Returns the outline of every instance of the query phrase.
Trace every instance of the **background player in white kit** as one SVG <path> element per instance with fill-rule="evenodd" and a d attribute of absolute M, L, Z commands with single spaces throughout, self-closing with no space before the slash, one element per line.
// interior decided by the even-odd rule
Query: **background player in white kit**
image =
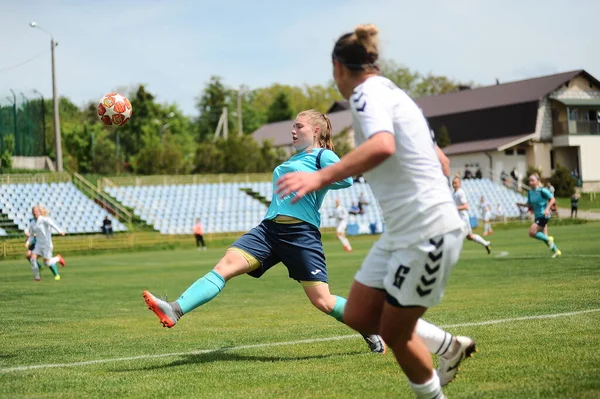
<path fill-rule="evenodd" d="M 490 220 L 492 215 L 492 211 L 491 206 L 486 200 L 484 196 L 481 196 L 480 203 L 480 210 L 483 218 L 483 222 L 484 228 L 483 236 L 487 236 L 489 234 L 493 234 L 493 230 L 491 226 Z"/>
<path fill-rule="evenodd" d="M 466 194 L 464 190 L 461 186 L 461 180 L 459 177 L 455 176 L 452 181 L 452 186 L 454 190 L 453 196 L 456 207 L 467 231 L 466 238 L 483 246 L 490 255 L 491 251 L 491 242 L 487 241 L 477 234 L 474 234 L 471 227 L 468 210 L 469 206 Z"/>
<path fill-rule="evenodd" d="M 464 236 L 464 225 L 457 212 L 432 141 L 426 120 L 416 104 L 400 89 L 389 80 L 380 76 L 376 62 L 378 58 L 377 29 L 374 25 L 361 25 L 353 32 L 341 36 L 336 43 L 332 55 L 335 81 L 341 93 L 350 103 L 357 147 L 336 164 L 311 173 L 288 173 L 279 180 L 277 192 L 280 196 L 295 195 L 296 202 L 305 195 L 342 178 L 364 173 L 382 210 L 387 229 L 372 248 L 355 277 L 344 314 L 345 323 L 360 332 L 367 331 L 378 332 L 393 351 L 397 361 L 409 380 L 411 388 L 419 398 L 444 398 L 439 378 L 435 371 L 426 344 L 416 333 L 419 319 L 429 307 L 439 304 L 450 272 L 458 260 Z M 474 341 L 466 337 L 459 337 L 453 350 L 460 361 L 475 349 Z"/>
<path fill-rule="evenodd" d="M 32 208 L 32 212 L 34 220 L 30 224 L 28 233 L 30 238 L 36 237 L 36 244 L 33 250 L 30 260 L 35 281 L 40 281 L 39 270 L 37 264 L 37 258 L 42 257 L 45 263 L 51 270 L 54 275 L 54 280 L 60 280 L 60 276 L 56 267 L 56 263 L 62 264 L 63 268 L 66 264 L 61 255 L 52 256 L 53 246 L 51 235 L 52 228 L 64 236 L 66 232 L 56 224 L 48 215 L 48 211 L 41 206 L 37 205 Z"/>
<path fill-rule="evenodd" d="M 336 228 L 336 234 L 338 238 L 342 244 L 345 251 L 349 252 L 353 251 L 351 245 L 345 234 L 347 226 L 349 214 L 345 208 L 341 206 L 341 202 L 337 198 L 335 202 L 336 206 L 334 213 L 334 217 L 336 218 L 337 227 Z"/>

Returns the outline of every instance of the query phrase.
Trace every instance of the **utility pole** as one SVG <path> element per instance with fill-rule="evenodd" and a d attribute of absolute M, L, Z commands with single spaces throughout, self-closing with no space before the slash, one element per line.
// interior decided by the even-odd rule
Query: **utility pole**
<path fill-rule="evenodd" d="M 53 114 L 54 120 L 55 142 L 56 168 L 58 172 L 62 172 L 63 168 L 62 149 L 59 112 L 59 102 L 57 90 L 55 64 L 55 48 L 58 44 L 55 40 L 52 34 L 41 27 L 35 22 L 31 22 L 30 25 L 33 28 L 37 28 L 48 34 L 51 38 L 51 60 L 52 80 L 53 102 Z"/>
<path fill-rule="evenodd" d="M 240 85 L 238 92 L 237 101 L 237 107 L 238 127 L 238 136 L 242 136 L 243 134 L 243 128 L 242 107 L 242 99 L 243 85 Z"/>

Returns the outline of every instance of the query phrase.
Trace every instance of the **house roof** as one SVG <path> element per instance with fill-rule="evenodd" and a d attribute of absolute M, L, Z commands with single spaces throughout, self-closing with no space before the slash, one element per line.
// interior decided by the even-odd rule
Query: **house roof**
<path fill-rule="evenodd" d="M 584 70 L 577 70 L 568 72 L 524 80 L 466 90 L 438 95 L 416 98 L 416 102 L 423 110 L 424 114 L 428 118 L 459 113 L 523 103 L 538 101 L 575 77 L 583 74 L 588 79 L 600 87 L 600 82 Z"/>
<path fill-rule="evenodd" d="M 535 137 L 535 133 L 521 135 L 474 141 L 452 144 L 444 148 L 443 151 L 447 156 L 481 152 L 490 151 L 503 151 L 531 139 Z"/>
<path fill-rule="evenodd" d="M 252 137 L 259 142 L 270 139 L 273 140 L 273 145 L 277 147 L 281 146 L 292 145 L 291 132 L 293 121 L 283 121 L 264 125 L 254 132 Z M 332 123 L 332 134 L 335 136 L 343 131 L 347 128 L 352 125 L 352 116 L 350 110 L 328 113 L 327 115 Z"/>
<path fill-rule="evenodd" d="M 576 70 L 567 72 L 524 80 L 476 88 L 438 95 L 416 98 L 415 102 L 419 105 L 427 118 L 441 117 L 447 115 L 463 113 L 479 110 L 538 101 L 559 88 L 577 76 L 582 75 L 600 88 L 600 82 L 584 70 Z M 260 142 L 266 139 L 272 139 L 275 146 L 290 145 L 290 132 L 293 121 L 285 121 L 268 124 L 263 126 L 253 133 L 253 137 Z M 352 124 L 352 118 L 347 101 L 337 101 L 329 108 L 328 115 L 332 123 L 334 137 Z"/>
<path fill-rule="evenodd" d="M 419 105 L 427 118 L 503 106 L 538 101 L 575 77 L 581 74 L 599 87 L 600 81 L 582 69 L 568 72 L 529 79 L 447 93 L 416 98 L 415 102 Z M 348 101 L 336 101 L 327 112 L 334 112 L 349 108 Z"/>

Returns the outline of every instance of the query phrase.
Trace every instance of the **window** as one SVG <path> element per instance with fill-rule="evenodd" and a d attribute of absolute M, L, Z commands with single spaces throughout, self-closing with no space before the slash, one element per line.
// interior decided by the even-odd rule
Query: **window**
<path fill-rule="evenodd" d="M 569 114 L 569 120 L 578 120 L 579 118 L 579 114 L 578 109 L 574 108 L 575 109 L 570 109 Z"/>
<path fill-rule="evenodd" d="M 555 153 L 554 155 L 554 150 L 551 150 L 550 153 L 550 162 L 551 170 L 554 170 L 555 168 L 554 157 Z"/>
<path fill-rule="evenodd" d="M 504 151 L 505 155 L 510 156 L 514 155 L 514 150 L 512 149 L 508 149 Z"/>
<path fill-rule="evenodd" d="M 526 155 L 526 149 L 520 148 L 518 149 L 517 150 L 517 155 Z"/>

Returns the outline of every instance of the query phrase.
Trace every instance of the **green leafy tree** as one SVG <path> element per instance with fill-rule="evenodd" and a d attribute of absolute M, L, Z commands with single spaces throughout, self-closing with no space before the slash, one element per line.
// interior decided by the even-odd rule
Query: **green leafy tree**
<path fill-rule="evenodd" d="M 4 136 L 2 144 L 3 144 L 3 150 L 2 154 L 0 158 L 0 167 L 4 170 L 10 170 L 12 167 L 12 156 L 14 152 L 15 148 L 15 143 L 14 136 L 11 134 Z"/>
<path fill-rule="evenodd" d="M 568 168 L 563 166 L 557 165 L 555 170 L 550 179 L 551 184 L 555 187 L 555 195 L 558 197 L 568 197 L 572 196 L 575 192 L 576 182 Z"/>
<path fill-rule="evenodd" d="M 340 158 L 350 152 L 353 148 L 353 143 L 349 135 L 350 129 L 348 128 L 333 137 L 333 141 L 335 150 L 335 152 Z"/>
<path fill-rule="evenodd" d="M 292 109 L 287 95 L 285 92 L 281 92 L 276 96 L 274 100 L 269 107 L 267 114 L 267 122 L 270 123 L 289 120 L 293 119 L 294 113 Z"/>
<path fill-rule="evenodd" d="M 203 174 L 214 173 L 222 173 L 225 169 L 224 163 L 225 161 L 225 155 L 214 143 L 204 142 L 197 146 L 195 155 L 193 173 Z"/>
<path fill-rule="evenodd" d="M 287 159 L 287 154 L 283 148 L 277 148 L 273 146 L 273 142 L 270 140 L 264 140 L 260 148 L 260 155 L 256 172 L 270 172 L 279 165 Z"/>
<path fill-rule="evenodd" d="M 440 148 L 444 148 L 451 144 L 450 136 L 446 127 L 447 126 L 442 126 L 439 130 L 438 134 L 436 137 L 436 141 L 438 145 Z"/>
<path fill-rule="evenodd" d="M 126 160 L 138 153 L 141 149 L 143 144 L 142 136 L 146 127 L 154 121 L 158 114 L 159 108 L 154 99 L 154 95 L 147 91 L 144 85 L 139 85 L 136 91 L 128 96 L 132 105 L 133 114 L 131 118 L 125 126 L 119 127 L 120 139 L 120 151 L 124 159 Z"/>
<path fill-rule="evenodd" d="M 224 108 L 229 105 L 232 98 L 232 91 L 223 85 L 222 78 L 218 76 L 211 76 L 210 80 L 207 84 L 201 95 L 197 100 L 196 105 L 200 115 L 196 122 L 198 136 L 198 140 L 201 142 L 211 138 L 213 136 Z M 233 118 L 230 112 L 228 113 L 229 119 Z"/>

